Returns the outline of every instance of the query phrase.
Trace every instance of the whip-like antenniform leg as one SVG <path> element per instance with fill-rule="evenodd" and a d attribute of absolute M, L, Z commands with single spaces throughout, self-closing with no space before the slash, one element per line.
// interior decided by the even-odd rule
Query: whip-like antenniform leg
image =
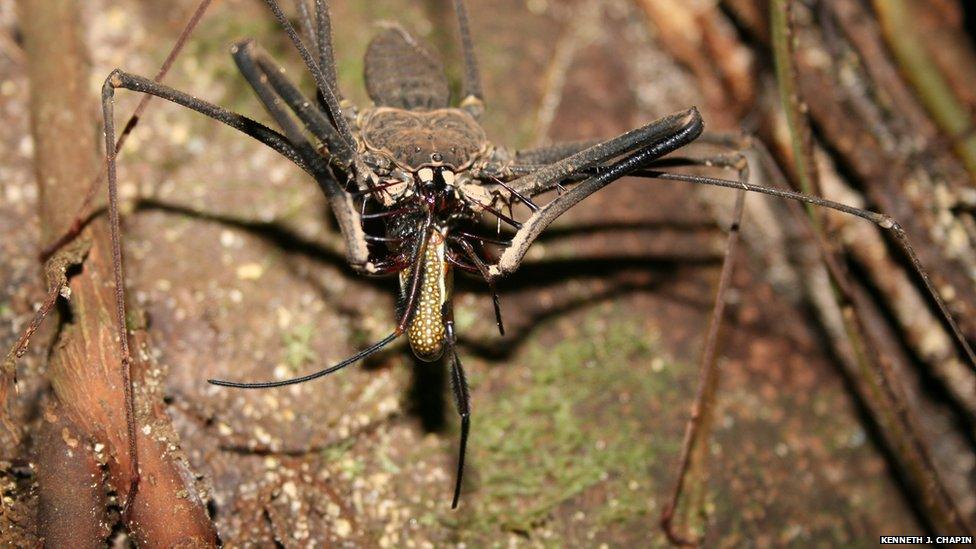
<path fill-rule="evenodd" d="M 686 481 L 695 459 L 701 460 L 708 459 L 702 438 L 708 436 L 709 427 L 713 420 L 719 375 L 716 353 L 719 332 L 724 315 L 726 293 L 730 287 L 736 250 L 739 241 L 746 190 L 739 190 L 736 197 L 718 286 L 699 364 L 699 383 L 683 440 L 679 461 L 679 472 L 671 498 L 665 506 L 661 515 L 661 525 L 669 540 L 678 545 L 697 545 L 702 540 L 691 540 L 677 529 L 673 520 L 683 494 Z M 742 153 L 730 156 L 720 156 L 709 158 L 667 158 L 660 164 L 711 166 L 737 170 L 739 182 L 749 182 L 749 165 Z"/>
<path fill-rule="evenodd" d="M 113 244 L 113 267 L 116 287 L 117 312 L 122 311 L 118 316 L 120 339 L 120 350 L 128 443 L 129 441 L 130 485 L 127 497 L 122 514 L 129 516 L 139 483 L 138 453 L 131 372 L 131 361 L 124 322 L 124 288 L 122 284 L 121 257 L 119 241 L 118 208 L 116 194 L 110 188 L 110 222 Z M 90 208 L 102 179 L 109 167 L 107 162 L 104 170 L 93 176 L 76 215 L 67 230 L 59 237 L 42 249 L 39 255 L 42 261 L 48 261 L 64 246 L 80 235 L 90 214 Z M 202 0 L 195 10 L 162 64 L 155 77 L 156 82 L 161 81 L 169 71 L 196 26 L 213 0 Z M 15 361 L 26 352 L 30 337 L 53 307 L 58 295 L 52 290 L 41 309 L 37 312 L 23 335 L 2 367 L 7 368 L 8 359 L 10 368 L 15 368 Z M 110 142 L 106 136 L 106 153 L 111 158 L 120 151 L 127 137 L 136 126 L 151 97 L 146 96 L 139 103 L 127 121 L 122 133 L 116 141 L 113 129 Z M 62 262 L 69 259 L 55 257 L 54 262 Z"/>
<path fill-rule="evenodd" d="M 411 259 L 411 270 L 409 288 L 406 294 L 398 323 L 394 331 L 379 341 L 336 364 L 324 369 L 302 376 L 285 380 L 264 382 L 235 382 L 223 380 L 211 379 L 207 381 L 214 385 L 236 388 L 251 389 L 258 389 L 271 388 L 303 383 L 319 378 L 344 368 L 377 352 L 392 342 L 405 332 L 411 320 L 415 313 L 424 275 L 422 263 L 433 228 L 433 218 L 429 215 L 421 232 L 422 238 L 414 250 Z"/>
<path fill-rule="evenodd" d="M 79 235 L 89 217 L 91 205 L 105 174 L 105 166 L 102 170 L 92 178 L 89 187 L 76 215 L 68 229 L 57 239 L 42 249 L 39 255 L 42 261 L 49 259 L 56 251 Z M 203 16 L 213 0 L 202 0 L 196 8 L 165 59 L 153 80 L 158 83 L 165 78 L 176 59 L 182 51 L 191 34 Z M 128 136 L 138 123 L 152 96 L 147 95 L 141 99 L 127 121 L 114 146 L 116 153 L 120 151 Z"/>

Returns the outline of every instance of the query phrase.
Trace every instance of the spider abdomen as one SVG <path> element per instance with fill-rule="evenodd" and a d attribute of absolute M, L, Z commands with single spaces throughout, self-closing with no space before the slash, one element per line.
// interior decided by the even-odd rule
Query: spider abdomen
<path fill-rule="evenodd" d="M 450 267 L 446 259 L 445 240 L 441 233 L 434 231 L 429 239 L 421 265 L 424 270 L 416 309 L 407 329 L 408 340 L 415 355 L 423 361 L 434 361 L 440 358 L 444 351 L 446 333 L 443 315 L 443 306 L 450 298 L 452 291 L 452 281 Z M 406 293 L 411 276 L 410 269 L 401 273 L 401 286 Z"/>

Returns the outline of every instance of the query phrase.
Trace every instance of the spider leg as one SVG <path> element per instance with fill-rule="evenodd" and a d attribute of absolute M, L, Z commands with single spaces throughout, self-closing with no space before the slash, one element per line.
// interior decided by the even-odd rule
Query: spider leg
<path fill-rule="evenodd" d="M 320 42 L 320 38 L 317 27 L 317 23 L 313 18 L 308 8 L 307 0 L 292 0 L 298 13 L 297 19 L 302 33 L 309 42 L 311 42 L 312 48 L 319 56 L 318 63 L 322 65 Z"/>
<path fill-rule="evenodd" d="M 674 545 L 700 546 L 702 539 L 690 539 L 675 528 L 674 517 L 682 496 L 688 475 L 694 465 L 704 469 L 704 461 L 707 457 L 702 441 L 708 436 L 713 417 L 716 393 L 720 373 L 716 357 L 719 330 L 724 316 L 725 295 L 730 287 L 736 249 L 739 241 L 746 191 L 740 189 L 736 196 L 731 223 L 714 303 L 699 364 L 699 383 L 686 427 L 679 459 L 679 473 L 670 499 L 663 509 L 660 519 L 661 525 L 667 537 Z M 716 167 L 737 170 L 739 182 L 749 181 L 749 166 L 745 157 L 740 153 L 735 154 L 701 158 L 669 157 L 654 163 L 658 165 Z"/>
<path fill-rule="evenodd" d="M 352 164 L 355 153 L 342 138 L 326 116 L 310 101 L 297 88 L 284 74 L 283 69 L 251 38 L 236 43 L 232 49 L 232 54 L 236 64 L 251 86 L 293 143 L 301 142 L 305 140 L 300 129 L 294 123 L 292 118 L 279 106 L 282 99 L 310 132 L 324 143 L 333 159 L 342 166 L 347 167 Z"/>
<path fill-rule="evenodd" d="M 531 168 L 535 167 L 539 167 L 559 161 L 573 154 L 575 154 L 600 143 L 600 140 L 586 140 L 582 141 L 560 142 L 533 148 L 516 151 L 514 155 L 514 162 L 512 167 L 516 169 L 527 167 Z"/>
<path fill-rule="evenodd" d="M 102 90 L 102 100 L 107 110 L 104 115 L 112 116 L 112 103 L 116 87 L 156 96 L 196 111 L 250 136 L 271 148 L 310 174 L 326 192 L 334 207 L 342 229 L 350 231 L 344 234 L 348 246 L 346 250 L 347 258 L 354 268 L 369 270 L 368 255 L 364 237 L 361 241 L 355 237 L 361 229 L 358 224 L 358 214 L 341 195 L 329 190 L 331 185 L 337 185 L 325 164 L 325 158 L 306 140 L 291 142 L 289 138 L 254 120 L 145 78 L 116 69 L 109 75 Z M 114 153 L 109 156 L 109 164 L 116 162 Z"/>
<path fill-rule="evenodd" d="M 333 50 L 333 42 L 331 20 L 328 7 L 324 0 L 314 0 L 315 10 L 313 15 L 308 8 L 308 0 L 294 0 L 298 14 L 298 19 L 303 33 L 312 45 L 312 49 L 317 53 L 317 62 L 324 72 L 325 80 L 330 83 L 334 94 L 341 104 L 342 95 L 337 85 L 338 80 L 336 74 Z M 320 104 L 325 105 L 324 97 L 319 94 Z"/>
<path fill-rule="evenodd" d="M 88 188 L 76 215 L 67 229 L 64 233 L 40 251 L 39 256 L 42 262 L 47 261 L 63 246 L 75 239 L 81 232 L 89 218 L 91 205 L 105 174 L 105 166 L 91 180 Z M 188 40 L 191 34 L 213 0 L 202 0 L 196 8 L 168 54 L 154 78 L 154 82 L 161 82 L 167 74 Z M 116 153 L 120 151 L 129 134 L 134 129 L 152 96 L 146 94 L 139 102 L 127 121 L 114 146 Z"/>
<path fill-rule="evenodd" d="M 315 372 L 299 377 L 276 381 L 262 382 L 236 382 L 209 378 L 208 383 L 219 386 L 246 389 L 263 389 L 298 384 L 313 380 L 335 372 L 374 354 L 392 342 L 405 332 L 410 321 L 416 310 L 424 270 L 421 265 L 433 228 L 433 217 L 429 214 L 422 231 L 422 238 L 413 252 L 411 260 L 411 272 L 410 285 L 402 307 L 399 321 L 393 332 L 375 343 L 336 364 Z"/>
<path fill-rule="evenodd" d="M 927 292 L 938 308 L 944 321 L 949 328 L 956 344 L 971 370 L 976 371 L 976 355 L 966 339 L 958 324 L 953 318 L 947 306 L 936 289 L 930 277 L 918 258 L 906 232 L 896 220 L 884 214 L 851 206 L 822 198 L 791 191 L 734 181 L 685 174 L 667 173 L 654 170 L 638 170 L 630 174 L 635 176 L 677 181 L 756 192 L 838 211 L 870 221 L 894 236 L 894 241 L 906 256 L 925 287 Z"/>
<path fill-rule="evenodd" d="M 333 38 L 331 20 L 328 6 L 326 0 L 314 0 L 315 6 L 316 28 L 318 34 L 319 58 L 319 62 L 325 72 L 328 82 L 332 83 L 335 96 L 341 101 L 342 95 L 339 89 L 333 50 Z"/>
<path fill-rule="evenodd" d="M 274 150 L 310 174 L 315 175 L 315 167 L 309 161 L 307 154 L 291 143 L 285 136 L 258 122 L 170 87 L 152 81 L 143 77 L 116 69 L 107 78 L 103 87 L 103 114 L 112 115 L 114 111 L 112 106 L 115 89 L 122 88 L 158 97 L 196 111 L 248 135 Z M 110 147 L 109 162 L 114 161 L 116 155 L 114 147 Z M 114 134 L 114 121 L 112 127 Z"/>
<path fill-rule="evenodd" d="M 463 237 L 453 240 L 460 245 L 472 263 L 488 284 L 491 295 L 497 325 L 500 335 L 504 336 L 505 332 L 501 312 L 499 298 L 494 280 L 490 274 L 488 265 L 478 255 L 471 243 L 466 239 Z"/>
<path fill-rule="evenodd" d="M 510 183 L 511 188 L 528 196 L 533 196 L 551 189 L 563 181 L 593 168 L 598 168 L 598 173 L 584 180 L 533 213 L 516 232 L 509 247 L 505 249 L 497 263 L 488 268 L 493 278 L 516 271 L 529 247 L 547 226 L 577 203 L 598 190 L 630 173 L 647 167 L 655 160 L 691 142 L 701 133 L 703 127 L 699 112 L 694 108 L 684 112 L 672 115 L 572 155 Z M 605 163 L 619 157 L 623 157 L 610 164 Z"/>
<path fill-rule="evenodd" d="M 455 487 L 452 502 L 452 509 L 457 508 L 459 501 L 462 484 L 467 441 L 469 435 L 471 410 L 470 403 L 470 394 L 463 366 L 456 350 L 456 337 L 454 326 L 452 306 L 448 302 L 445 307 L 446 311 L 445 322 L 448 358 L 450 362 L 452 389 L 456 407 L 461 420 L 461 429 Z"/>
<path fill-rule="evenodd" d="M 348 148 L 355 150 L 355 139 L 342 112 L 335 90 L 334 67 L 326 69 L 326 74 L 320 65 L 315 60 L 282 10 L 277 0 L 265 0 L 279 24 L 284 30 L 302 58 L 307 68 L 311 73 L 341 140 L 343 140 Z M 354 155 L 353 159 L 357 165 L 356 176 L 363 182 L 367 176 L 368 171 L 358 155 Z M 319 1 L 316 7 L 319 20 L 328 17 L 325 13 L 326 8 L 323 2 Z M 331 42 L 327 48 L 331 51 Z"/>
<path fill-rule="evenodd" d="M 314 136 L 324 142 L 329 152 L 339 164 L 347 169 L 355 162 L 356 152 L 349 148 L 323 113 L 297 89 L 284 74 L 280 67 L 254 41 L 246 40 L 236 45 L 232 50 L 233 56 L 240 70 L 267 109 L 284 131 L 289 141 L 311 158 L 309 164 L 321 164 L 321 155 L 316 152 L 294 120 L 281 105 L 282 100 Z M 338 223 L 346 245 L 347 260 L 356 268 L 368 270 L 369 252 L 366 238 L 362 226 L 360 214 L 354 203 L 353 196 L 343 188 L 328 168 L 316 166 L 313 175 L 328 200 Z"/>
<path fill-rule="evenodd" d="M 116 312 L 120 338 L 121 376 L 123 380 L 123 396 L 125 408 L 128 448 L 130 485 L 123 508 L 123 521 L 128 522 L 139 484 L 139 467 L 135 412 L 131 366 L 132 362 L 125 330 L 124 296 L 118 216 L 117 193 L 111 180 L 109 204 L 114 276 L 116 287 Z M 92 177 L 82 202 L 74 218 L 66 231 L 40 251 L 39 257 L 45 263 L 49 273 L 78 252 L 71 249 L 61 249 L 80 235 L 90 214 L 90 208 L 103 177 L 110 173 L 114 176 L 114 157 L 121 149 L 125 141 L 137 124 L 151 97 L 147 95 L 141 99 L 128 119 L 120 136 L 116 138 L 113 124 L 106 124 L 105 131 L 107 161 L 103 169 Z M 213 0 L 201 0 L 153 79 L 158 83 L 165 77 L 209 6 Z M 53 307 L 62 284 L 52 284 L 49 295 L 13 351 L 4 361 L 3 369 L 14 366 L 14 361 L 25 353 L 30 337 Z M 106 106 L 103 91 L 103 112 Z"/>
<path fill-rule="evenodd" d="M 138 489 L 140 479 L 131 369 L 132 359 L 127 337 L 123 270 L 118 202 L 116 134 L 114 120 L 114 96 L 116 88 L 124 88 L 159 97 L 195 110 L 253 137 L 281 154 L 313 175 L 322 172 L 313 168 L 314 150 L 310 146 L 304 149 L 296 148 L 282 135 L 250 119 L 145 78 L 128 74 L 116 68 L 107 78 L 102 89 L 102 103 L 109 198 L 109 217 L 115 290 L 115 317 L 118 333 L 123 383 L 123 391 L 126 408 L 127 437 L 129 442 L 130 468 L 130 486 L 124 508 L 124 515 L 128 516 Z"/>

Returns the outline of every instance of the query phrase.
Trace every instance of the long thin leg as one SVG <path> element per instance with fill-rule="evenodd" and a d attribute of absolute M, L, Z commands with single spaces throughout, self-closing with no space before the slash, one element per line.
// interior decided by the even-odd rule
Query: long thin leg
<path fill-rule="evenodd" d="M 123 88 L 156 96 L 192 109 L 242 132 L 254 138 L 293 162 L 315 178 L 330 199 L 331 203 L 339 205 L 336 214 L 347 241 L 347 258 L 353 267 L 367 271 L 371 268 L 368 262 L 368 250 L 363 246 L 359 246 L 355 237 L 358 217 L 348 196 L 334 194 L 330 196 L 330 192 L 337 192 L 329 188 L 335 181 L 328 172 L 324 157 L 320 154 L 305 140 L 294 144 L 285 136 L 251 119 L 194 97 L 180 91 L 151 81 L 140 76 L 129 74 L 117 69 L 109 77 L 106 82 L 112 89 Z M 350 202 L 347 208 L 342 202 Z M 351 211 L 351 215 L 344 215 Z"/>
<path fill-rule="evenodd" d="M 330 155 L 341 165 L 347 167 L 352 164 L 355 153 L 341 137 L 326 116 L 310 101 L 302 93 L 284 74 L 283 69 L 257 44 L 253 40 L 248 39 L 235 44 L 231 51 L 236 64 L 251 86 L 293 143 L 306 141 L 300 130 L 295 126 L 290 116 L 278 106 L 280 97 L 314 136 L 324 142 Z"/>
<path fill-rule="evenodd" d="M 312 16 L 308 8 L 307 0 L 293 0 L 298 14 L 298 21 L 305 38 L 311 42 L 313 50 L 317 53 L 319 57 L 318 61 L 320 65 L 322 64 L 319 37 L 317 29 L 317 25 Z"/>
<path fill-rule="evenodd" d="M 746 191 L 740 190 L 737 194 L 718 286 L 699 366 L 699 384 L 683 441 L 680 457 L 679 472 L 671 498 L 661 513 L 661 525 L 669 540 L 676 545 L 698 545 L 701 540 L 688 538 L 675 527 L 673 520 L 684 490 L 686 480 L 692 466 L 696 450 L 699 462 L 706 459 L 705 450 L 701 445 L 701 438 L 707 434 L 714 410 L 714 402 L 719 376 L 716 354 L 718 335 L 724 315 L 725 296 L 730 286 L 735 254 L 739 239 Z M 703 159 L 672 159 L 686 165 L 703 165 L 738 169 L 738 181 L 747 182 L 749 178 L 748 164 L 742 154 Z"/>
<path fill-rule="evenodd" d="M 429 214 L 422 231 L 422 239 L 413 252 L 411 260 L 411 276 L 409 289 L 405 297 L 403 306 L 397 326 L 388 336 L 342 361 L 327 368 L 302 376 L 279 381 L 259 382 L 236 382 L 209 378 L 208 383 L 220 386 L 245 389 L 259 389 L 272 388 L 302 383 L 316 379 L 332 373 L 374 354 L 392 342 L 406 331 L 407 327 L 415 312 L 424 271 L 420 266 L 426 250 L 433 225 L 433 217 Z"/>
<path fill-rule="evenodd" d="M 107 89 L 109 94 L 102 99 L 111 105 L 115 88 L 122 88 L 162 98 L 196 111 L 248 135 L 266 145 L 297 165 L 305 171 L 314 176 L 315 172 L 305 156 L 289 142 L 286 137 L 256 121 L 189 95 L 183 92 L 116 68 L 106 80 L 106 87 L 103 87 L 103 96 Z"/>
<path fill-rule="evenodd" d="M 456 350 L 456 335 L 454 329 L 454 323 L 450 309 L 447 314 L 449 319 L 445 322 L 448 357 L 450 362 L 452 389 L 456 407 L 461 420 L 461 432 L 459 444 L 459 452 L 454 493 L 452 501 L 452 509 L 457 508 L 459 501 L 462 484 L 467 441 L 469 435 L 471 410 L 469 390 L 464 369 Z"/>
<path fill-rule="evenodd" d="M 454 240 L 460 245 L 476 270 L 480 273 L 487 283 L 491 294 L 497 327 L 501 336 L 505 335 L 499 299 L 494 279 L 490 274 L 489 267 L 478 254 L 470 242 L 462 234 L 461 237 Z"/>
<path fill-rule="evenodd" d="M 10 368 L 16 377 L 15 362 L 26 350 L 30 337 L 56 303 L 57 296 L 66 283 L 64 271 L 68 263 L 76 260 L 80 262 L 84 254 L 77 249 L 58 251 L 80 235 L 90 214 L 90 208 L 103 177 L 109 170 L 111 163 L 107 161 L 104 168 L 93 177 L 76 215 L 67 230 L 53 242 L 41 250 L 39 258 L 46 263 L 50 287 L 49 295 L 14 349 L 5 359 L 0 371 L 0 377 Z M 128 520 L 139 483 L 138 453 L 131 374 L 131 358 L 125 333 L 124 320 L 124 310 L 120 248 L 118 244 L 119 237 L 118 214 L 115 188 L 110 186 L 110 210 L 117 303 L 117 312 L 122 311 L 118 318 L 120 322 L 120 349 L 127 431 L 129 441 L 130 485 L 123 511 L 124 521 Z M 158 83 L 165 77 L 209 6 L 213 0 L 202 0 L 195 10 L 162 64 L 154 79 Z M 128 119 L 121 135 L 115 140 L 114 124 L 106 127 L 106 152 L 109 159 L 113 159 L 137 124 L 151 97 L 147 95 L 141 99 Z M 4 389 L 5 380 L 0 379 L 0 390 Z M 56 282 L 51 280 L 52 276 L 56 278 Z"/>
<path fill-rule="evenodd" d="M 355 151 L 348 148 L 324 114 L 291 83 L 277 64 L 253 41 L 247 40 L 236 45 L 232 51 L 235 62 L 264 105 L 282 128 L 290 141 L 297 148 L 312 151 L 304 153 L 314 158 L 310 163 L 318 161 L 320 157 L 293 119 L 280 104 L 282 100 L 314 136 L 324 142 L 329 153 L 341 166 L 348 166 L 354 162 Z M 327 169 L 315 169 L 316 181 L 329 201 L 337 220 L 346 245 L 347 260 L 355 267 L 369 271 L 369 251 L 361 220 L 361 215 L 351 195 Z"/>
<path fill-rule="evenodd" d="M 356 150 L 356 141 L 343 115 L 334 87 L 334 83 L 330 83 L 320 67 L 313 58 L 292 25 L 279 6 L 277 0 L 265 0 L 277 20 L 293 43 L 313 77 L 322 100 L 325 104 L 331 119 L 341 138 L 351 150 Z M 375 177 L 359 153 L 352 155 L 353 164 L 346 170 L 347 174 L 355 178 L 356 183 L 360 190 L 366 190 L 372 182 L 371 179 Z"/>
<path fill-rule="evenodd" d="M 345 141 L 347 146 L 354 149 L 355 145 L 355 139 L 342 113 L 340 105 L 332 85 L 330 84 L 318 63 L 315 61 L 293 26 L 284 13 L 276 0 L 265 0 L 277 20 L 293 43 L 313 77 L 319 91 L 322 96 L 341 139 Z M 360 177 L 366 177 L 365 173 L 356 173 Z"/>
<path fill-rule="evenodd" d="M 129 445 L 130 483 L 123 512 L 124 520 L 128 520 L 139 485 L 139 469 L 135 409 L 133 385 L 131 368 L 132 360 L 128 342 L 128 335 L 126 326 L 124 274 L 121 249 L 116 168 L 115 134 L 113 97 L 115 88 L 112 83 L 113 72 L 103 86 L 102 93 L 102 103 L 105 128 L 104 132 L 107 161 L 107 173 L 109 196 L 109 221 L 111 233 L 116 309 L 116 319 L 119 342 L 128 441 Z"/>
<path fill-rule="evenodd" d="M 898 222 L 887 215 L 846 205 L 825 199 L 785 190 L 769 188 L 757 185 L 720 179 L 654 171 L 637 171 L 633 175 L 669 180 L 681 181 L 706 185 L 738 189 L 756 192 L 835 210 L 868 220 L 892 234 L 896 243 L 911 263 L 916 273 L 921 279 L 929 295 L 937 305 L 945 322 L 949 327 L 957 346 L 966 359 L 970 368 L 976 372 L 976 355 L 936 289 L 929 276 L 919 260 L 907 234 Z"/>
<path fill-rule="evenodd" d="M 328 82 L 333 83 L 333 90 L 336 97 L 341 103 L 342 97 L 341 91 L 338 86 L 338 81 L 333 50 L 333 37 L 331 20 L 329 8 L 325 0 L 315 0 L 315 14 L 318 34 L 319 56 L 319 62 L 324 72 Z"/>
<path fill-rule="evenodd" d="M 461 107 L 477 118 L 484 112 L 484 99 L 480 74 L 474 50 L 470 29 L 467 10 L 463 0 L 454 0 L 454 7 L 456 15 L 464 60 L 464 74 Z"/>
<path fill-rule="evenodd" d="M 314 19 L 308 8 L 307 0 L 294 0 L 298 14 L 299 23 L 304 34 L 312 44 L 313 48 L 317 54 L 317 61 L 324 73 L 327 82 L 331 84 L 334 94 L 341 104 L 342 96 L 339 90 L 332 47 L 333 40 L 332 35 L 331 19 L 327 3 L 323 0 L 315 0 L 315 10 Z"/>
<path fill-rule="evenodd" d="M 75 217 L 66 231 L 53 242 L 44 247 L 39 254 L 41 261 L 46 261 L 60 248 L 77 237 L 81 232 L 90 214 L 91 205 L 105 174 L 106 167 L 104 165 L 101 171 L 92 178 L 88 189 Z M 159 83 L 165 78 L 176 59 L 181 52 L 191 34 L 212 2 L 212 0 L 202 0 L 195 10 L 167 56 L 164 60 L 153 81 Z M 118 153 L 121 149 L 128 136 L 138 123 L 152 96 L 147 95 L 142 97 L 127 121 L 114 146 L 114 150 Z"/>

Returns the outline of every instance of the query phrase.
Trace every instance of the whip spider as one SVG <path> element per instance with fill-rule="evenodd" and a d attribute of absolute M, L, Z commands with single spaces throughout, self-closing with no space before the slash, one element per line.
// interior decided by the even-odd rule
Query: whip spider
<path fill-rule="evenodd" d="M 196 111 L 252 137 L 297 165 L 314 180 L 326 197 L 341 232 L 347 264 L 364 276 L 396 276 L 399 283 L 394 325 L 389 334 L 339 362 L 298 377 L 268 381 L 212 379 L 208 383 L 232 389 L 268 389 L 312 381 L 364 360 L 404 335 L 418 360 L 446 361 L 461 427 L 452 508 L 460 501 L 472 406 L 458 347 L 453 302 L 453 271 L 460 270 L 481 279 L 489 288 L 499 333 L 505 333 L 496 286 L 521 266 L 531 246 L 555 220 L 589 196 L 625 176 L 732 189 L 737 195 L 710 323 L 701 352 L 701 384 L 683 444 L 678 485 L 663 518 L 670 532 L 670 516 L 679 497 L 693 446 L 699 442 L 699 412 L 712 394 L 706 387 L 714 375 L 716 349 L 746 192 L 765 194 L 857 216 L 891 233 L 944 317 L 966 359 L 975 364 L 971 349 L 928 278 L 900 225 L 889 216 L 813 196 L 753 184 L 743 150 L 705 156 L 680 154 L 698 140 L 724 147 L 749 147 L 749 139 L 730 139 L 705 133 L 705 121 L 694 106 L 604 141 L 564 143 L 516 151 L 491 142 L 478 122 L 485 108 L 485 98 L 463 0 L 453 0 L 463 62 L 461 93 L 452 101 L 451 88 L 438 59 L 404 28 L 388 24 L 370 44 L 365 61 L 366 87 L 373 106 L 358 108 L 344 100 L 337 83 L 329 10 L 324 1 L 316 0 L 312 9 L 299 0 L 296 28 L 275 0 L 265 0 L 315 82 L 315 96 L 306 96 L 262 47 L 249 39 L 235 44 L 232 55 L 238 68 L 276 123 L 276 129 L 146 78 L 116 69 L 107 78 L 102 92 L 111 226 L 117 295 L 117 320 L 124 371 L 131 361 L 126 334 L 118 203 L 114 98 L 119 88 L 155 96 Z M 734 174 L 729 180 L 669 170 L 688 167 L 719 167 Z M 127 400 L 133 469 L 137 471 L 131 384 L 126 374 Z"/>

